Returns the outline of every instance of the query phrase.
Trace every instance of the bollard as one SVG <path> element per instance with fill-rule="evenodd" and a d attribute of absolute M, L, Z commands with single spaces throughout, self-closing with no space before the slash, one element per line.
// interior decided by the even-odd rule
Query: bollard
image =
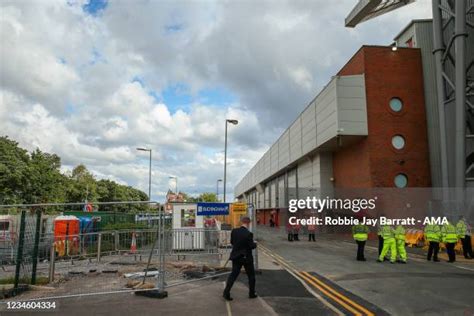
<path fill-rule="evenodd" d="M 50 251 L 50 258 L 49 275 L 49 283 L 51 283 L 54 281 L 55 265 L 55 247 L 54 242 L 53 244 Z"/>

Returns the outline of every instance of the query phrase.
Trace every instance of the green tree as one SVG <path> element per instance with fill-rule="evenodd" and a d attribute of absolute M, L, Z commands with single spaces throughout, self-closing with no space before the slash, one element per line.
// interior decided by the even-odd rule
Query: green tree
<path fill-rule="evenodd" d="M 32 202 L 39 203 L 64 202 L 66 198 L 66 193 L 63 187 L 67 186 L 67 179 L 60 171 L 61 164 L 60 157 L 55 154 L 51 154 L 42 152 L 37 148 L 35 151 L 31 153 L 30 164 L 30 170 L 29 181 L 30 185 L 28 194 Z"/>
<path fill-rule="evenodd" d="M 29 180 L 30 166 L 29 168 L 30 158 L 27 151 L 19 147 L 18 143 L 5 137 L 0 137 L 0 204 L 8 204 L 25 203 L 29 202 L 27 195 L 28 190 L 30 186 Z"/>
<path fill-rule="evenodd" d="M 73 169 L 70 177 L 71 181 L 67 191 L 67 202 L 81 202 L 86 200 L 89 201 L 96 201 L 98 197 L 97 190 L 97 185 L 96 181 L 94 177 L 82 163 Z"/>

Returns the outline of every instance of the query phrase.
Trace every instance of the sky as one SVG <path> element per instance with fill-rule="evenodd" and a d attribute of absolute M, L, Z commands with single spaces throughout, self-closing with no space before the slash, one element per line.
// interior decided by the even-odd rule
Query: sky
<path fill-rule="evenodd" d="M 136 187 L 148 193 L 148 154 L 135 149 L 143 146 L 152 149 L 152 199 L 162 201 L 168 189 L 174 189 L 176 183 L 170 176 L 178 177 L 178 189 L 192 195 L 204 192 L 215 192 L 217 180 L 223 177 L 225 119 L 237 119 L 240 124 L 228 126 L 227 200 L 232 200 L 234 187 L 238 182 L 331 78 L 362 45 L 389 45 L 400 30 L 412 20 L 431 17 L 431 0 L 420 0 L 403 8 L 364 23 L 354 29 L 344 28 L 344 20 L 357 0 L 257 0 L 220 1 L 116 0 L 1 0 L 0 8 L 0 136 L 7 136 L 29 150 L 38 149 L 60 155 L 65 173 L 82 162 L 99 179 L 105 178 Z"/>

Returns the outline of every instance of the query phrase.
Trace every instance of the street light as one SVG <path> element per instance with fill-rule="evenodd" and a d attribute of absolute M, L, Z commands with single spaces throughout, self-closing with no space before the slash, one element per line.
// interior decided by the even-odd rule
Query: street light
<path fill-rule="evenodd" d="M 149 152 L 149 201 L 151 201 L 151 174 L 152 156 L 152 149 L 145 148 L 141 147 L 135 149 L 139 151 L 144 151 Z"/>
<path fill-rule="evenodd" d="M 218 203 L 219 201 L 219 182 L 220 182 L 224 181 L 222 179 L 218 179 L 216 183 L 216 197 Z"/>
<path fill-rule="evenodd" d="M 169 179 L 174 179 L 175 181 L 175 192 L 177 197 L 178 195 L 178 178 L 175 176 L 169 176 Z"/>
<path fill-rule="evenodd" d="M 232 119 L 226 119 L 225 130 L 225 148 L 224 152 L 225 156 L 224 159 L 224 172 L 223 191 L 223 201 L 225 204 L 226 200 L 226 174 L 227 154 L 227 127 L 228 123 L 235 125 L 239 124 L 238 123 L 238 120 Z"/>

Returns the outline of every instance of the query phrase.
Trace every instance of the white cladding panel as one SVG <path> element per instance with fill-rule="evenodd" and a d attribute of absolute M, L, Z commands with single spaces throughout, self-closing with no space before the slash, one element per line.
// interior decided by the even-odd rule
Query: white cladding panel
<path fill-rule="evenodd" d="M 305 160 L 298 164 L 298 188 L 310 188 L 312 187 L 313 179 L 312 164 L 311 160 L 307 159 L 305 159 Z"/>
<path fill-rule="evenodd" d="M 302 147 L 303 155 L 315 149 L 316 147 L 316 122 L 315 118 L 316 106 L 313 101 L 303 112 L 301 115 L 302 133 Z"/>
<path fill-rule="evenodd" d="M 278 168 L 281 169 L 287 166 L 289 163 L 290 151 L 289 153 L 290 148 L 289 137 L 289 129 L 287 129 L 280 138 L 278 142 L 278 155 L 279 157 Z"/>
<path fill-rule="evenodd" d="M 278 181 L 278 202 L 277 206 L 281 208 L 287 206 L 285 198 L 285 187 L 284 176 L 282 177 L 280 177 Z"/>
<path fill-rule="evenodd" d="M 339 78 L 337 88 L 338 122 L 338 135 L 368 135 L 367 118 L 365 84 L 364 77 L 360 76 L 347 76 Z"/>
<path fill-rule="evenodd" d="M 290 151 L 289 156 L 290 163 L 293 162 L 298 159 L 302 156 L 301 132 L 301 119 L 299 116 L 293 123 L 290 127 L 289 131 L 290 143 Z"/>
<path fill-rule="evenodd" d="M 278 147 L 278 143 L 276 143 L 271 147 L 270 151 L 271 161 L 271 166 L 270 173 L 273 174 L 277 172 L 278 170 L 278 163 L 279 159 L 278 154 L 279 156 Z"/>

